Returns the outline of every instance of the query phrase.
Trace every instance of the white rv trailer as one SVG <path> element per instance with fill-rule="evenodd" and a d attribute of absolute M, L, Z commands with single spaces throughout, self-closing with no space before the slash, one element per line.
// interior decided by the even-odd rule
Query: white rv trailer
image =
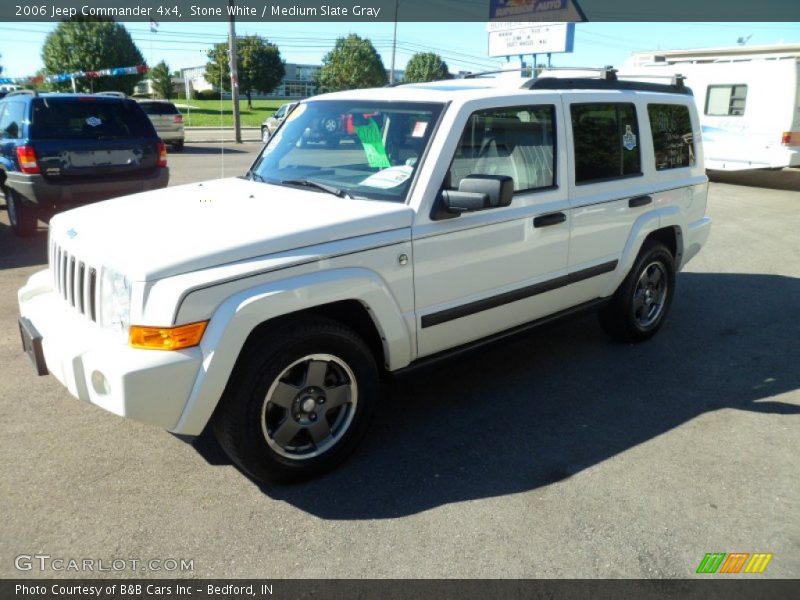
<path fill-rule="evenodd" d="M 710 169 L 735 170 L 766 168 L 800 167 L 800 44 L 784 45 L 678 50 L 634 53 L 619 70 L 619 78 L 641 75 L 670 76 L 680 73 L 694 93 L 701 124 L 706 167 Z"/>

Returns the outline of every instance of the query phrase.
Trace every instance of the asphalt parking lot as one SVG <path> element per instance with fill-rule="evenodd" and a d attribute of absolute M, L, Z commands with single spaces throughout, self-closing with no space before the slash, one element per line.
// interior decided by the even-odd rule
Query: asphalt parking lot
<path fill-rule="evenodd" d="M 710 185 L 709 214 L 715 219 L 709 244 L 678 278 L 678 291 L 669 321 L 660 334 L 642 346 L 612 344 L 591 318 L 550 327 L 402 378 L 388 386 L 387 398 L 365 443 L 340 470 L 310 483 L 288 487 L 259 487 L 235 470 L 208 436 L 190 445 L 159 429 L 124 420 L 73 399 L 52 377 L 37 378 L 20 348 L 15 290 L 45 262 L 46 229 L 27 241 L 11 236 L 5 211 L 0 209 L 0 405 L 1 483 L 0 577 L 78 576 L 69 572 L 16 571 L 13 560 L 20 554 L 45 554 L 66 559 L 192 559 L 193 572 L 121 572 L 127 576 L 310 578 L 317 577 L 691 577 L 706 552 L 768 552 L 775 555 L 762 577 L 800 577 L 800 477 L 800 172 L 779 172 L 755 181 L 739 177 Z M 217 144 L 194 145 L 170 157 L 173 184 L 244 172 L 260 147 L 255 143 L 226 149 L 223 168 Z"/>

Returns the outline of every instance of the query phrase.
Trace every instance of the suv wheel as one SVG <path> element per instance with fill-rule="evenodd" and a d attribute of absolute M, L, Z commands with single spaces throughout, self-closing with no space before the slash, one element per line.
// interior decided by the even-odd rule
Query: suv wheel
<path fill-rule="evenodd" d="M 238 467 L 257 481 L 290 481 L 308 478 L 332 469 L 346 458 L 365 434 L 374 411 L 379 391 L 377 366 L 367 344 L 352 330 L 334 321 L 322 317 L 291 322 L 273 330 L 257 344 L 248 344 L 233 374 L 213 420 L 214 431 L 222 447 Z"/>
<path fill-rule="evenodd" d="M 35 234 L 37 230 L 38 220 L 36 209 L 23 203 L 22 199 L 15 190 L 8 188 L 4 188 L 4 193 L 6 200 L 6 205 L 11 227 L 15 234 L 23 237 L 27 237 Z"/>
<path fill-rule="evenodd" d="M 641 251 L 634 266 L 609 303 L 599 314 L 599 320 L 605 331 L 614 339 L 625 342 L 640 342 L 648 339 L 656 333 L 665 320 L 671 304 L 675 286 L 674 258 L 668 249 L 660 243 L 648 243 Z"/>
<path fill-rule="evenodd" d="M 182 152 L 184 148 L 184 141 L 178 141 L 172 143 L 172 148 L 174 152 Z"/>

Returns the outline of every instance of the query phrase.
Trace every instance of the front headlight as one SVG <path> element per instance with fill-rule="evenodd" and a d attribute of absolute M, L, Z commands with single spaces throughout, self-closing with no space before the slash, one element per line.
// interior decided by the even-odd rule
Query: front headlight
<path fill-rule="evenodd" d="M 100 324 L 105 327 L 119 331 L 127 332 L 130 322 L 131 286 L 130 282 L 126 277 L 112 269 L 104 268 L 102 272 L 100 292 L 101 301 L 100 306 Z"/>

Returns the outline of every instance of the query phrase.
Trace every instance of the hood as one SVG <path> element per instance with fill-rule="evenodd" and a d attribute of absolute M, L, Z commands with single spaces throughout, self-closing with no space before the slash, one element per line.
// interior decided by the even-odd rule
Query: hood
<path fill-rule="evenodd" d="M 324 193 L 231 178 L 161 189 L 89 205 L 56 215 L 50 222 L 51 238 L 71 254 L 92 265 L 113 267 L 134 281 L 152 280 L 228 263 L 338 240 L 409 227 L 414 213 L 407 205 L 387 202 L 345 199 Z"/>

